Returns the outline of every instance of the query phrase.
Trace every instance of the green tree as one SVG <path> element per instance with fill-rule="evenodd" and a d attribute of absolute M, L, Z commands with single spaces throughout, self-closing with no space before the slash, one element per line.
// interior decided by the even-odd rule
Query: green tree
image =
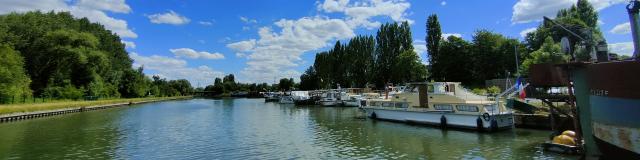
<path fill-rule="evenodd" d="M 592 5 L 586 0 L 578 0 L 577 3 L 569 8 L 558 11 L 555 21 L 567 29 L 585 39 L 585 41 L 583 41 L 579 38 L 573 35 L 561 27 L 552 23 L 548 22 L 543 23 L 533 32 L 528 33 L 525 39 L 529 53 L 538 50 L 542 45 L 547 37 L 552 37 L 554 41 L 559 41 L 563 37 L 568 37 L 572 47 L 573 46 L 578 46 L 582 44 L 596 44 L 601 41 L 607 43 L 603 35 L 598 26 L 598 14 Z M 581 52 L 573 52 L 577 55 L 576 60 L 581 61 L 587 61 L 592 57 L 585 51 Z M 525 58 L 529 58 L 527 54 Z"/>
<path fill-rule="evenodd" d="M 471 57 L 471 52 L 472 44 L 466 41 L 461 38 L 453 36 L 449 36 L 447 39 L 440 44 L 440 55 L 437 63 L 432 64 L 432 68 L 431 70 L 432 74 L 431 78 L 436 81 L 448 81 L 461 82 L 464 84 L 469 84 L 473 82 L 473 72 L 474 70 L 470 64 L 473 64 L 473 57 Z M 437 76 L 432 72 L 438 72 L 439 75 Z"/>
<path fill-rule="evenodd" d="M 319 89 L 319 78 L 313 66 L 310 66 L 300 77 L 301 82 L 300 83 L 300 89 L 303 90 L 310 90 Z"/>
<path fill-rule="evenodd" d="M 526 75 L 528 74 L 530 66 L 534 64 L 549 63 L 561 63 L 565 62 L 569 59 L 567 55 L 563 54 L 560 45 L 554 42 L 552 38 L 548 36 L 545 40 L 545 41 L 539 50 L 537 50 L 531 53 L 530 58 L 526 59 L 523 63 L 520 70 L 521 74 Z"/>
<path fill-rule="evenodd" d="M 431 64 L 434 68 L 431 74 L 436 79 L 441 79 L 444 75 L 438 67 L 440 67 L 437 65 L 439 58 L 439 51 L 441 43 L 442 38 L 448 38 L 446 37 L 442 37 L 441 27 L 440 26 L 437 15 L 433 14 L 428 17 L 426 24 L 426 32 L 427 34 L 425 40 L 426 41 L 427 55 L 429 59 L 429 64 Z"/>
<path fill-rule="evenodd" d="M 409 24 L 406 22 L 399 24 L 398 23 L 384 24 L 381 26 L 377 33 L 376 39 L 375 62 L 376 66 L 374 67 L 376 72 L 375 77 L 375 83 L 380 89 L 387 83 L 400 83 L 403 76 L 394 76 L 390 73 L 395 70 L 393 66 L 396 66 L 397 58 L 402 52 L 409 51 L 413 50 L 412 39 Z"/>
<path fill-rule="evenodd" d="M 0 44 L 0 97 L 26 96 L 31 95 L 31 90 L 29 89 L 29 85 L 31 81 L 25 73 L 23 66 L 23 58 L 14 50 L 10 47 L 4 44 Z"/>
<path fill-rule="evenodd" d="M 282 91 L 288 91 L 292 89 L 295 83 L 292 78 L 288 79 L 287 78 L 284 78 L 280 79 L 280 80 L 278 84 L 279 89 Z"/>

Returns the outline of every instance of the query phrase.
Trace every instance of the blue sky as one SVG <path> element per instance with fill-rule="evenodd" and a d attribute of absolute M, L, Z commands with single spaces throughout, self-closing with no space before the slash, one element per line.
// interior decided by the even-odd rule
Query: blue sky
<path fill-rule="evenodd" d="M 103 24 L 109 29 L 122 36 L 130 55 L 135 62 L 134 67 L 144 65 L 146 73 L 150 75 L 158 74 L 169 79 L 188 78 L 194 85 L 204 86 L 211 83 L 215 77 L 220 77 L 226 74 L 234 74 L 240 82 L 270 82 L 283 77 L 297 78 L 312 63 L 316 52 L 326 50 L 338 40 L 346 40 L 356 35 L 373 35 L 380 23 L 399 21 L 411 21 L 415 48 L 421 57 L 425 57 L 424 44 L 426 16 L 433 13 L 438 14 L 443 33 L 461 36 L 468 41 L 475 30 L 486 29 L 514 38 L 522 39 L 521 34 L 526 30 L 537 26 L 543 15 L 553 16 L 557 10 L 571 5 L 576 0 L 488 0 L 484 1 L 440 0 L 289 0 L 228 0 L 224 1 L 188 0 L 141 1 L 137 0 L 1 0 L 0 14 L 15 11 L 46 10 L 69 11 L 76 17 L 86 17 L 93 21 Z M 632 51 L 631 38 L 627 24 L 628 16 L 624 8 L 625 0 L 593 0 L 593 4 L 600 12 L 600 27 L 610 45 L 610 49 L 614 52 L 629 55 Z"/>

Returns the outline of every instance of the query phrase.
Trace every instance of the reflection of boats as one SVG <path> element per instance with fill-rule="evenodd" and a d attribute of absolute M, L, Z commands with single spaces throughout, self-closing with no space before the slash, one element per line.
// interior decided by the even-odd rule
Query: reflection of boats
<path fill-rule="evenodd" d="M 512 112 L 501 103 L 490 100 L 486 97 L 476 95 L 462 88 L 458 82 L 436 82 L 434 83 L 413 83 L 409 85 L 402 91 L 386 99 L 375 99 L 367 100 L 367 106 L 363 107 L 367 115 L 372 118 L 405 122 L 438 125 L 444 127 L 451 127 L 484 130 L 511 129 L 514 123 Z"/>

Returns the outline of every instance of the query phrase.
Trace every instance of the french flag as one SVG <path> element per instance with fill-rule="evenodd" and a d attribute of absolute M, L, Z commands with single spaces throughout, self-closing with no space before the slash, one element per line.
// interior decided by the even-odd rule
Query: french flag
<path fill-rule="evenodd" d="M 519 92 L 519 97 L 522 101 L 523 100 L 526 98 L 526 94 L 524 84 L 519 76 L 516 81 L 516 90 L 520 91 Z"/>

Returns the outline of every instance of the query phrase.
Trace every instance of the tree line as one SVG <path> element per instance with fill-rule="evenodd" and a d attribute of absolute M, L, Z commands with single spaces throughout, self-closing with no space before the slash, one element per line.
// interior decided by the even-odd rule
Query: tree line
<path fill-rule="evenodd" d="M 208 85 L 202 90 L 205 91 L 211 92 L 215 95 L 228 96 L 232 93 L 237 92 L 246 92 L 253 93 L 273 91 L 289 91 L 295 89 L 297 85 L 292 78 L 284 78 L 280 79 L 279 83 L 268 85 L 270 84 L 264 83 L 244 83 L 236 82 L 234 74 L 225 75 L 223 78 L 215 78 L 213 85 Z"/>
<path fill-rule="evenodd" d="M 169 96 L 189 94 L 193 88 L 187 80 L 174 80 L 168 81 L 159 77 L 149 78 L 143 72 L 143 67 L 132 69 L 132 62 L 119 36 L 105 29 L 103 25 L 96 23 L 92 23 L 86 18 L 77 19 L 67 12 L 54 12 L 44 13 L 37 11 L 24 13 L 12 13 L 5 15 L 0 15 L 0 96 L 4 97 L 19 96 L 43 96 L 55 98 L 78 99 L 85 96 L 108 97 L 140 97 L 152 95 L 157 96 Z"/>
<path fill-rule="evenodd" d="M 360 35 L 349 40 L 349 42 L 344 44 L 338 41 L 330 51 L 321 52 L 316 54 L 314 64 L 308 68 L 300 77 L 300 89 L 306 90 L 335 88 L 339 86 L 344 88 L 349 87 L 363 88 L 368 86 L 373 87 L 382 88 L 385 84 L 390 83 L 398 84 L 416 81 L 426 80 L 427 76 L 427 70 L 426 66 L 422 64 L 412 45 L 412 38 L 410 28 L 407 22 L 400 23 L 387 23 L 382 25 L 377 32 L 376 37 Z"/>
<path fill-rule="evenodd" d="M 554 21 L 582 37 L 587 40 L 581 42 L 579 38 L 572 35 L 559 26 L 547 21 L 542 22 L 535 31 L 528 33 L 522 42 L 514 38 L 510 38 L 487 30 L 478 30 L 472 36 L 471 42 L 461 38 L 452 36 L 442 37 L 440 25 L 436 14 L 429 16 L 426 23 L 426 44 L 430 67 L 430 79 L 437 81 L 457 81 L 469 86 L 483 86 L 485 80 L 520 76 L 528 76 L 529 65 L 543 63 L 563 63 L 571 60 L 582 61 L 587 61 L 591 58 L 584 44 L 591 44 L 606 43 L 597 23 L 598 15 L 592 5 L 586 0 L 578 0 L 576 4 L 567 9 L 559 10 Z M 559 44 L 561 37 L 568 37 L 574 49 L 571 53 L 564 53 Z"/>

